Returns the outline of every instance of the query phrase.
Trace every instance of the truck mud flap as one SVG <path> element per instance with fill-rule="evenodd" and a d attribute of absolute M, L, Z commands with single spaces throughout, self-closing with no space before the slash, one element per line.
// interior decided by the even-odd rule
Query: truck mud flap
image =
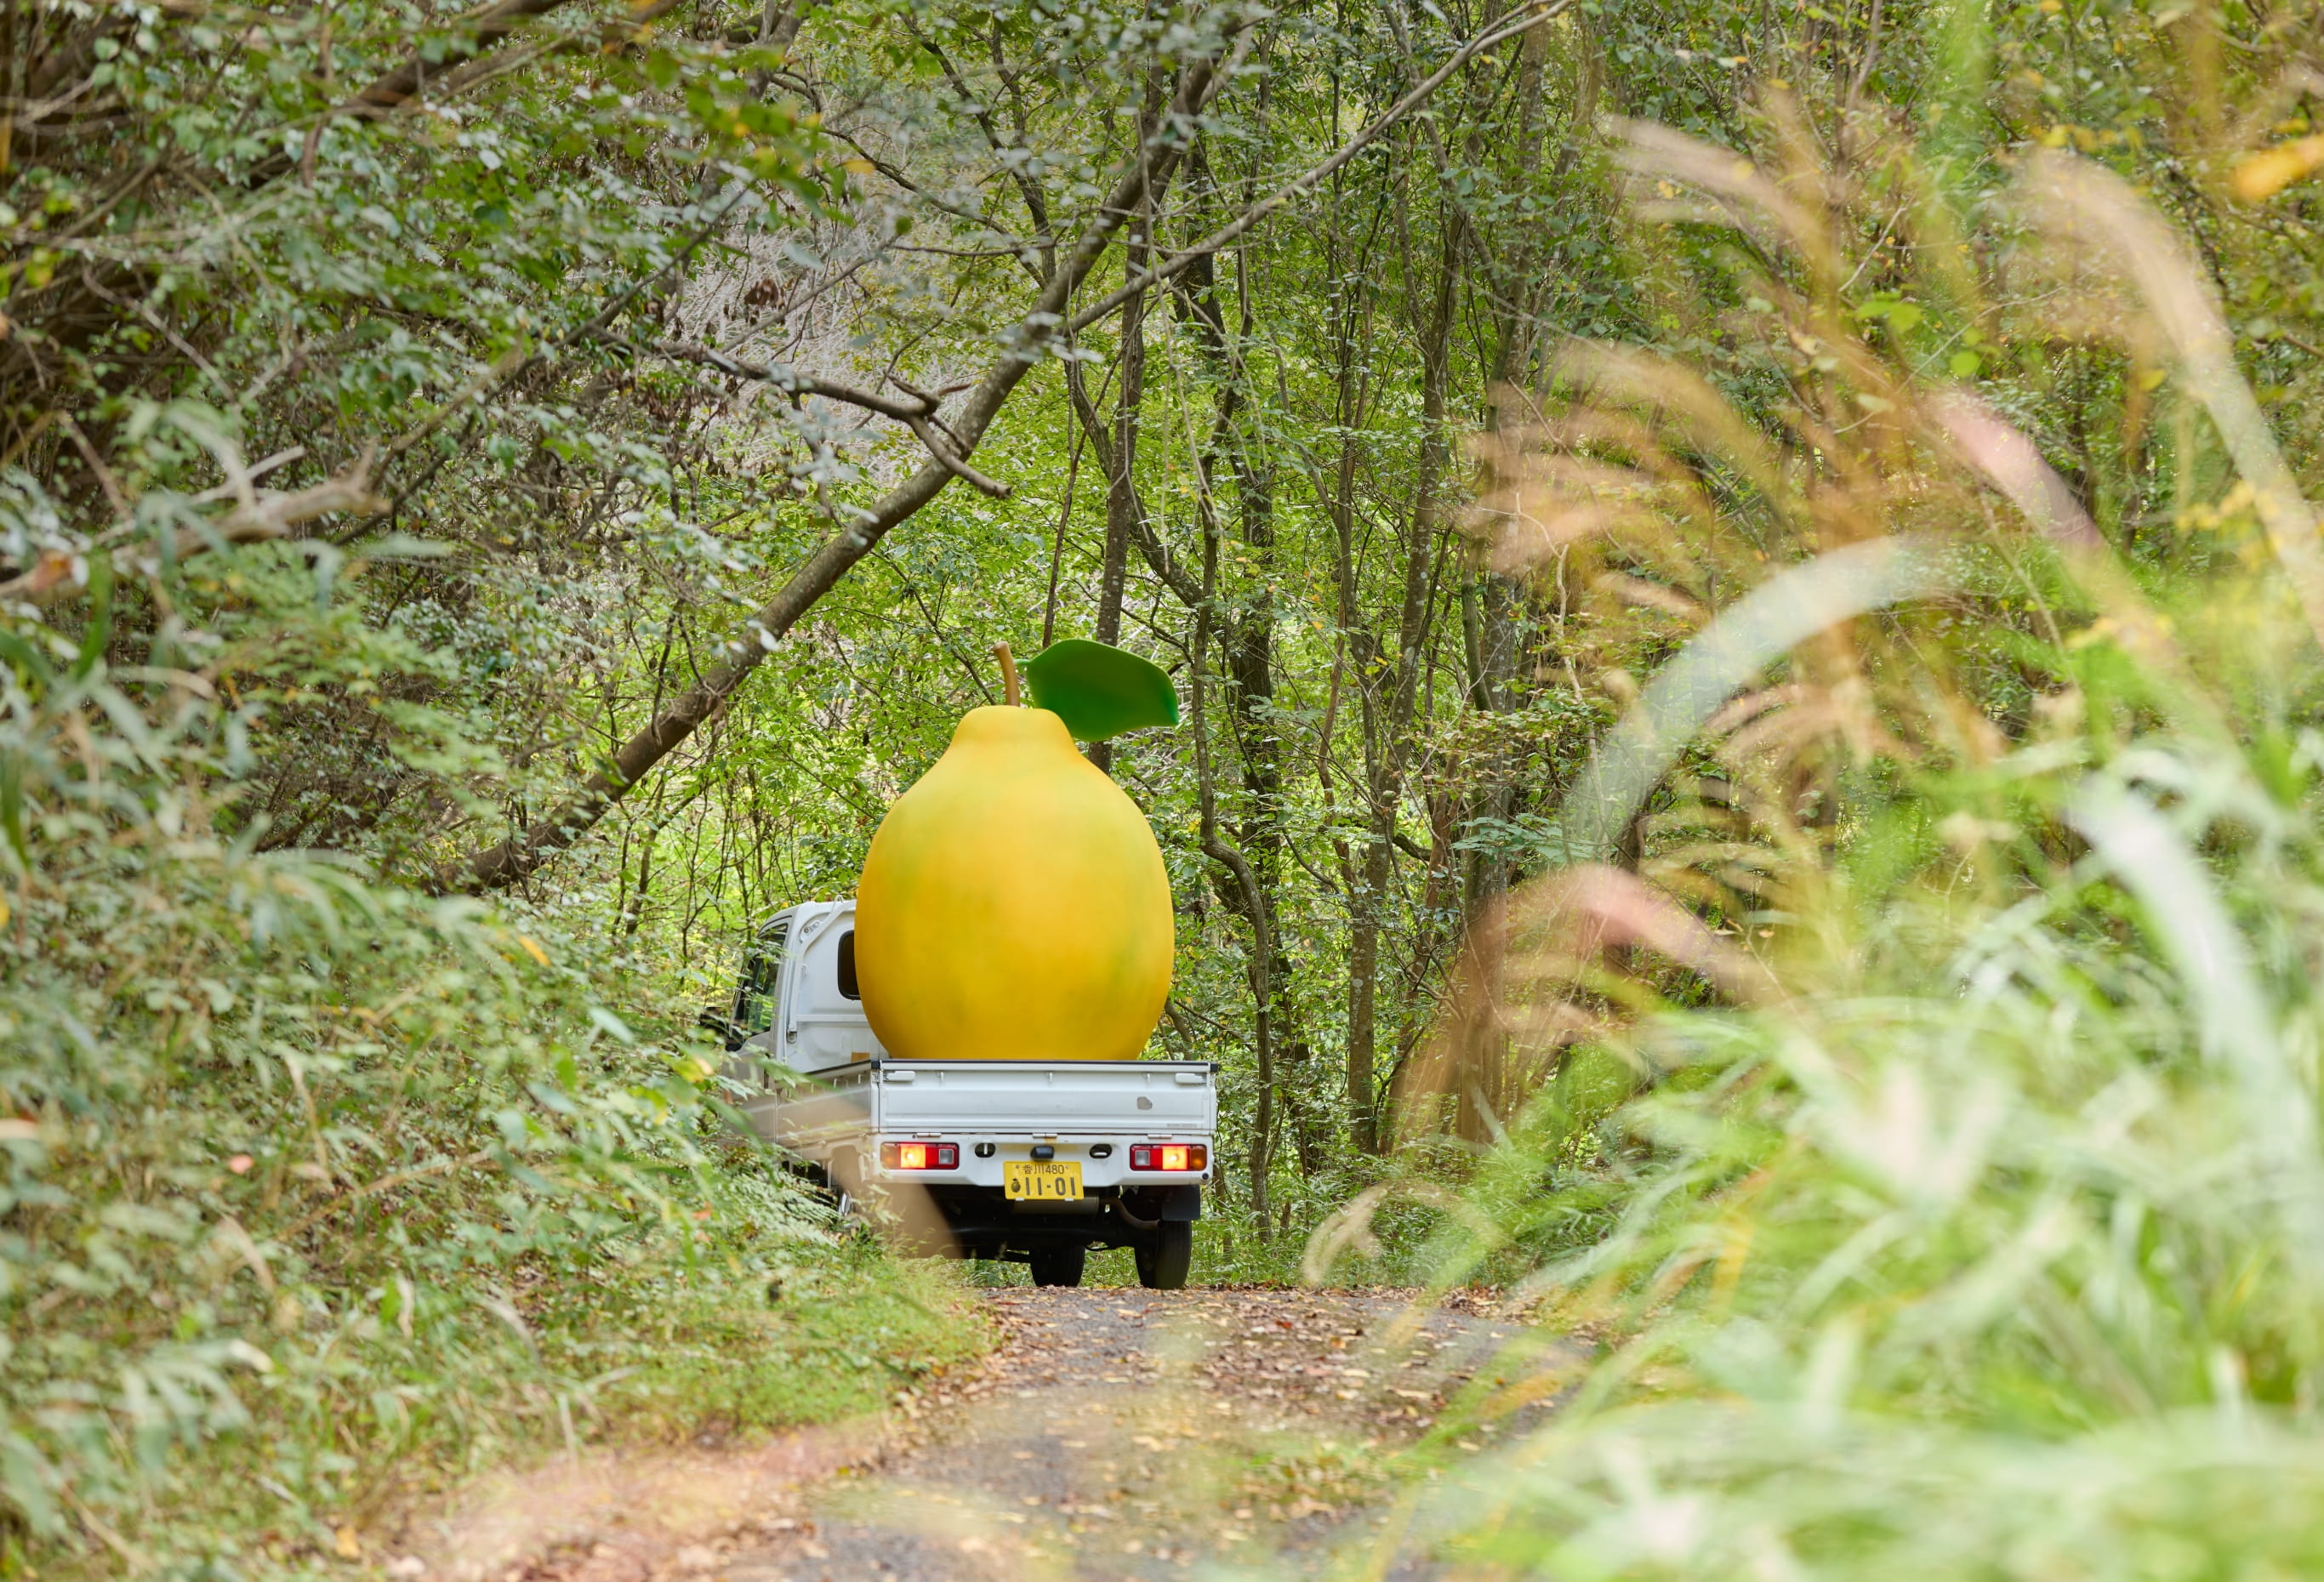
<path fill-rule="evenodd" d="M 1139 1234 L 1151 1234 L 1165 1223 L 1195 1221 L 1201 1219 L 1199 1186 L 1189 1184 L 1185 1186 L 1133 1189 L 1110 1200 L 1117 1219 Z"/>
<path fill-rule="evenodd" d="M 1140 1219 L 1155 1222 L 1188 1222 L 1201 1220 L 1201 1188 L 1194 1183 L 1176 1186 L 1142 1189 L 1126 1195 L 1130 1209 Z"/>

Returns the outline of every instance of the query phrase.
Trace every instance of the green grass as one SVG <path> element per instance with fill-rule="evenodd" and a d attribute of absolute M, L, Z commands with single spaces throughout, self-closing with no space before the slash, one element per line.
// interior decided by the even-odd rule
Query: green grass
<path fill-rule="evenodd" d="M 407 1525 L 457 1509 L 469 1482 L 576 1450 L 713 1444 L 740 1449 L 790 1429 L 879 1417 L 941 1371 L 973 1363 L 993 1344 L 992 1329 L 949 1265 L 895 1259 L 860 1237 L 764 1237 L 732 1229 L 683 1243 L 639 1244 L 588 1269 L 539 1282 L 499 1315 L 424 1304 L 408 1337 L 395 1321 L 340 1327 L 315 1347 L 336 1355 L 338 1379 L 361 1388 L 337 1409 L 317 1410 L 290 1392 L 245 1391 L 245 1420 L 154 1469 L 137 1506 L 109 1522 L 89 1512 L 84 1543 L 19 1544 L 0 1576 L 217 1577 L 287 1578 L 346 1575 L 347 1540 L 375 1561 Z"/>
<path fill-rule="evenodd" d="M 627 1279 L 606 1289 L 581 1286 L 563 1292 L 552 1311 L 543 1348 L 573 1371 L 634 1369 L 603 1403 L 606 1431 L 618 1439 L 653 1440 L 757 1435 L 880 1412 L 933 1375 L 973 1362 L 990 1347 L 994 1335 L 954 1266 L 933 1260 L 895 1260 L 864 1239 L 850 1237 L 832 1246 L 794 1244 L 767 1269 L 700 1267 Z"/>

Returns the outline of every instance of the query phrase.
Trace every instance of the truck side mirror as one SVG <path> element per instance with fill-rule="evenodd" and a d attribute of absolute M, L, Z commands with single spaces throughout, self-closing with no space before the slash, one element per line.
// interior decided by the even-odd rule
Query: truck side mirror
<path fill-rule="evenodd" d="M 697 1016 L 696 1026 L 719 1035 L 725 1050 L 731 1053 L 740 1048 L 743 1042 L 742 1035 L 729 1020 L 720 1008 L 714 1006 L 704 1008 Z"/>

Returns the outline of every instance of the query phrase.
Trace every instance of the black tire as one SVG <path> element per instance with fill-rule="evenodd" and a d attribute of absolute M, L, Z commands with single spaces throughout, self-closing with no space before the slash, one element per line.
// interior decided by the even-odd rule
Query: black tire
<path fill-rule="evenodd" d="M 1085 1245 L 1034 1252 L 1029 1255 L 1029 1270 L 1033 1283 L 1039 1286 L 1071 1288 L 1080 1286 L 1084 1276 L 1087 1252 Z"/>
<path fill-rule="evenodd" d="M 1140 1283 L 1147 1288 L 1159 1290 L 1179 1290 L 1186 1284 L 1191 1267 L 1193 1243 L 1193 1224 L 1185 1221 L 1163 1221 L 1151 1236 L 1138 1245 L 1133 1251 Z"/>

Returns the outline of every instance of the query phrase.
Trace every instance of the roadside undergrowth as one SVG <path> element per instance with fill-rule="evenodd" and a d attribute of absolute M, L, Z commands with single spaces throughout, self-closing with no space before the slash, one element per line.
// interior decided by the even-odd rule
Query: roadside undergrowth
<path fill-rule="evenodd" d="M 725 1125 L 696 1035 L 656 1022 L 654 987 L 622 971 L 551 911 L 419 895 L 342 858 L 265 847 L 266 821 L 237 805 L 233 773 L 250 726 L 288 694 L 320 686 L 374 696 L 430 657 L 362 623 L 298 557 L 266 547 L 209 556 L 176 591 L 215 619 L 194 630 L 137 589 L 103 589 L 76 639 L 36 623 L 0 624 L 0 1576 L 222 1578 L 333 1575 L 390 1558 L 398 1524 L 481 1472 L 598 1443 L 727 1439 L 873 1412 L 987 1343 L 946 1280 L 843 1237 L 824 1201 Z M 154 664 L 116 673 L 105 658 L 115 622 L 137 626 Z"/>
<path fill-rule="evenodd" d="M 1498 546 L 1508 565 L 1538 568 L 1617 550 L 1702 595 L 1665 659 L 1560 808 L 1557 863 L 1483 923 L 1413 1108 L 1498 1091 L 1509 1121 L 1434 1237 L 1440 1286 L 1498 1271 L 1547 1331 L 1604 1340 L 1586 1366 L 1543 1375 L 1562 1410 L 1417 1500 L 1417 1540 L 1479 1578 L 2294 1577 L 2324 1566 L 2324 1156 L 2316 1053 L 2324 1043 L 2324 744 L 2315 517 L 2227 351 L 2221 308 L 2192 251 L 2126 183 L 2066 157 L 2030 159 L 2006 202 L 2008 296 L 1987 320 L 2025 339 L 2071 330 L 2105 355 L 2167 363 L 2118 387 L 2128 408 L 2170 379 L 2176 447 L 2139 464 L 2219 501 L 2165 539 L 2083 505 L 2006 415 L 1836 312 L 1854 206 L 1921 168 L 1903 139 L 1844 172 L 1813 161 L 1778 104 L 1758 162 L 1657 127 L 1632 128 L 1626 157 L 1640 174 L 1722 198 L 1765 245 L 1733 268 L 1759 307 L 1794 315 L 1788 341 L 1766 346 L 1738 315 L 1724 327 L 1771 364 L 1812 342 L 1824 356 L 1756 411 L 1677 361 L 1585 347 L 1496 444 Z M 1314 1238 L 1318 1274 L 1366 1233 L 1353 1211 Z M 1950 246 L 1904 253 L 1915 271 L 1947 264 Z"/>

